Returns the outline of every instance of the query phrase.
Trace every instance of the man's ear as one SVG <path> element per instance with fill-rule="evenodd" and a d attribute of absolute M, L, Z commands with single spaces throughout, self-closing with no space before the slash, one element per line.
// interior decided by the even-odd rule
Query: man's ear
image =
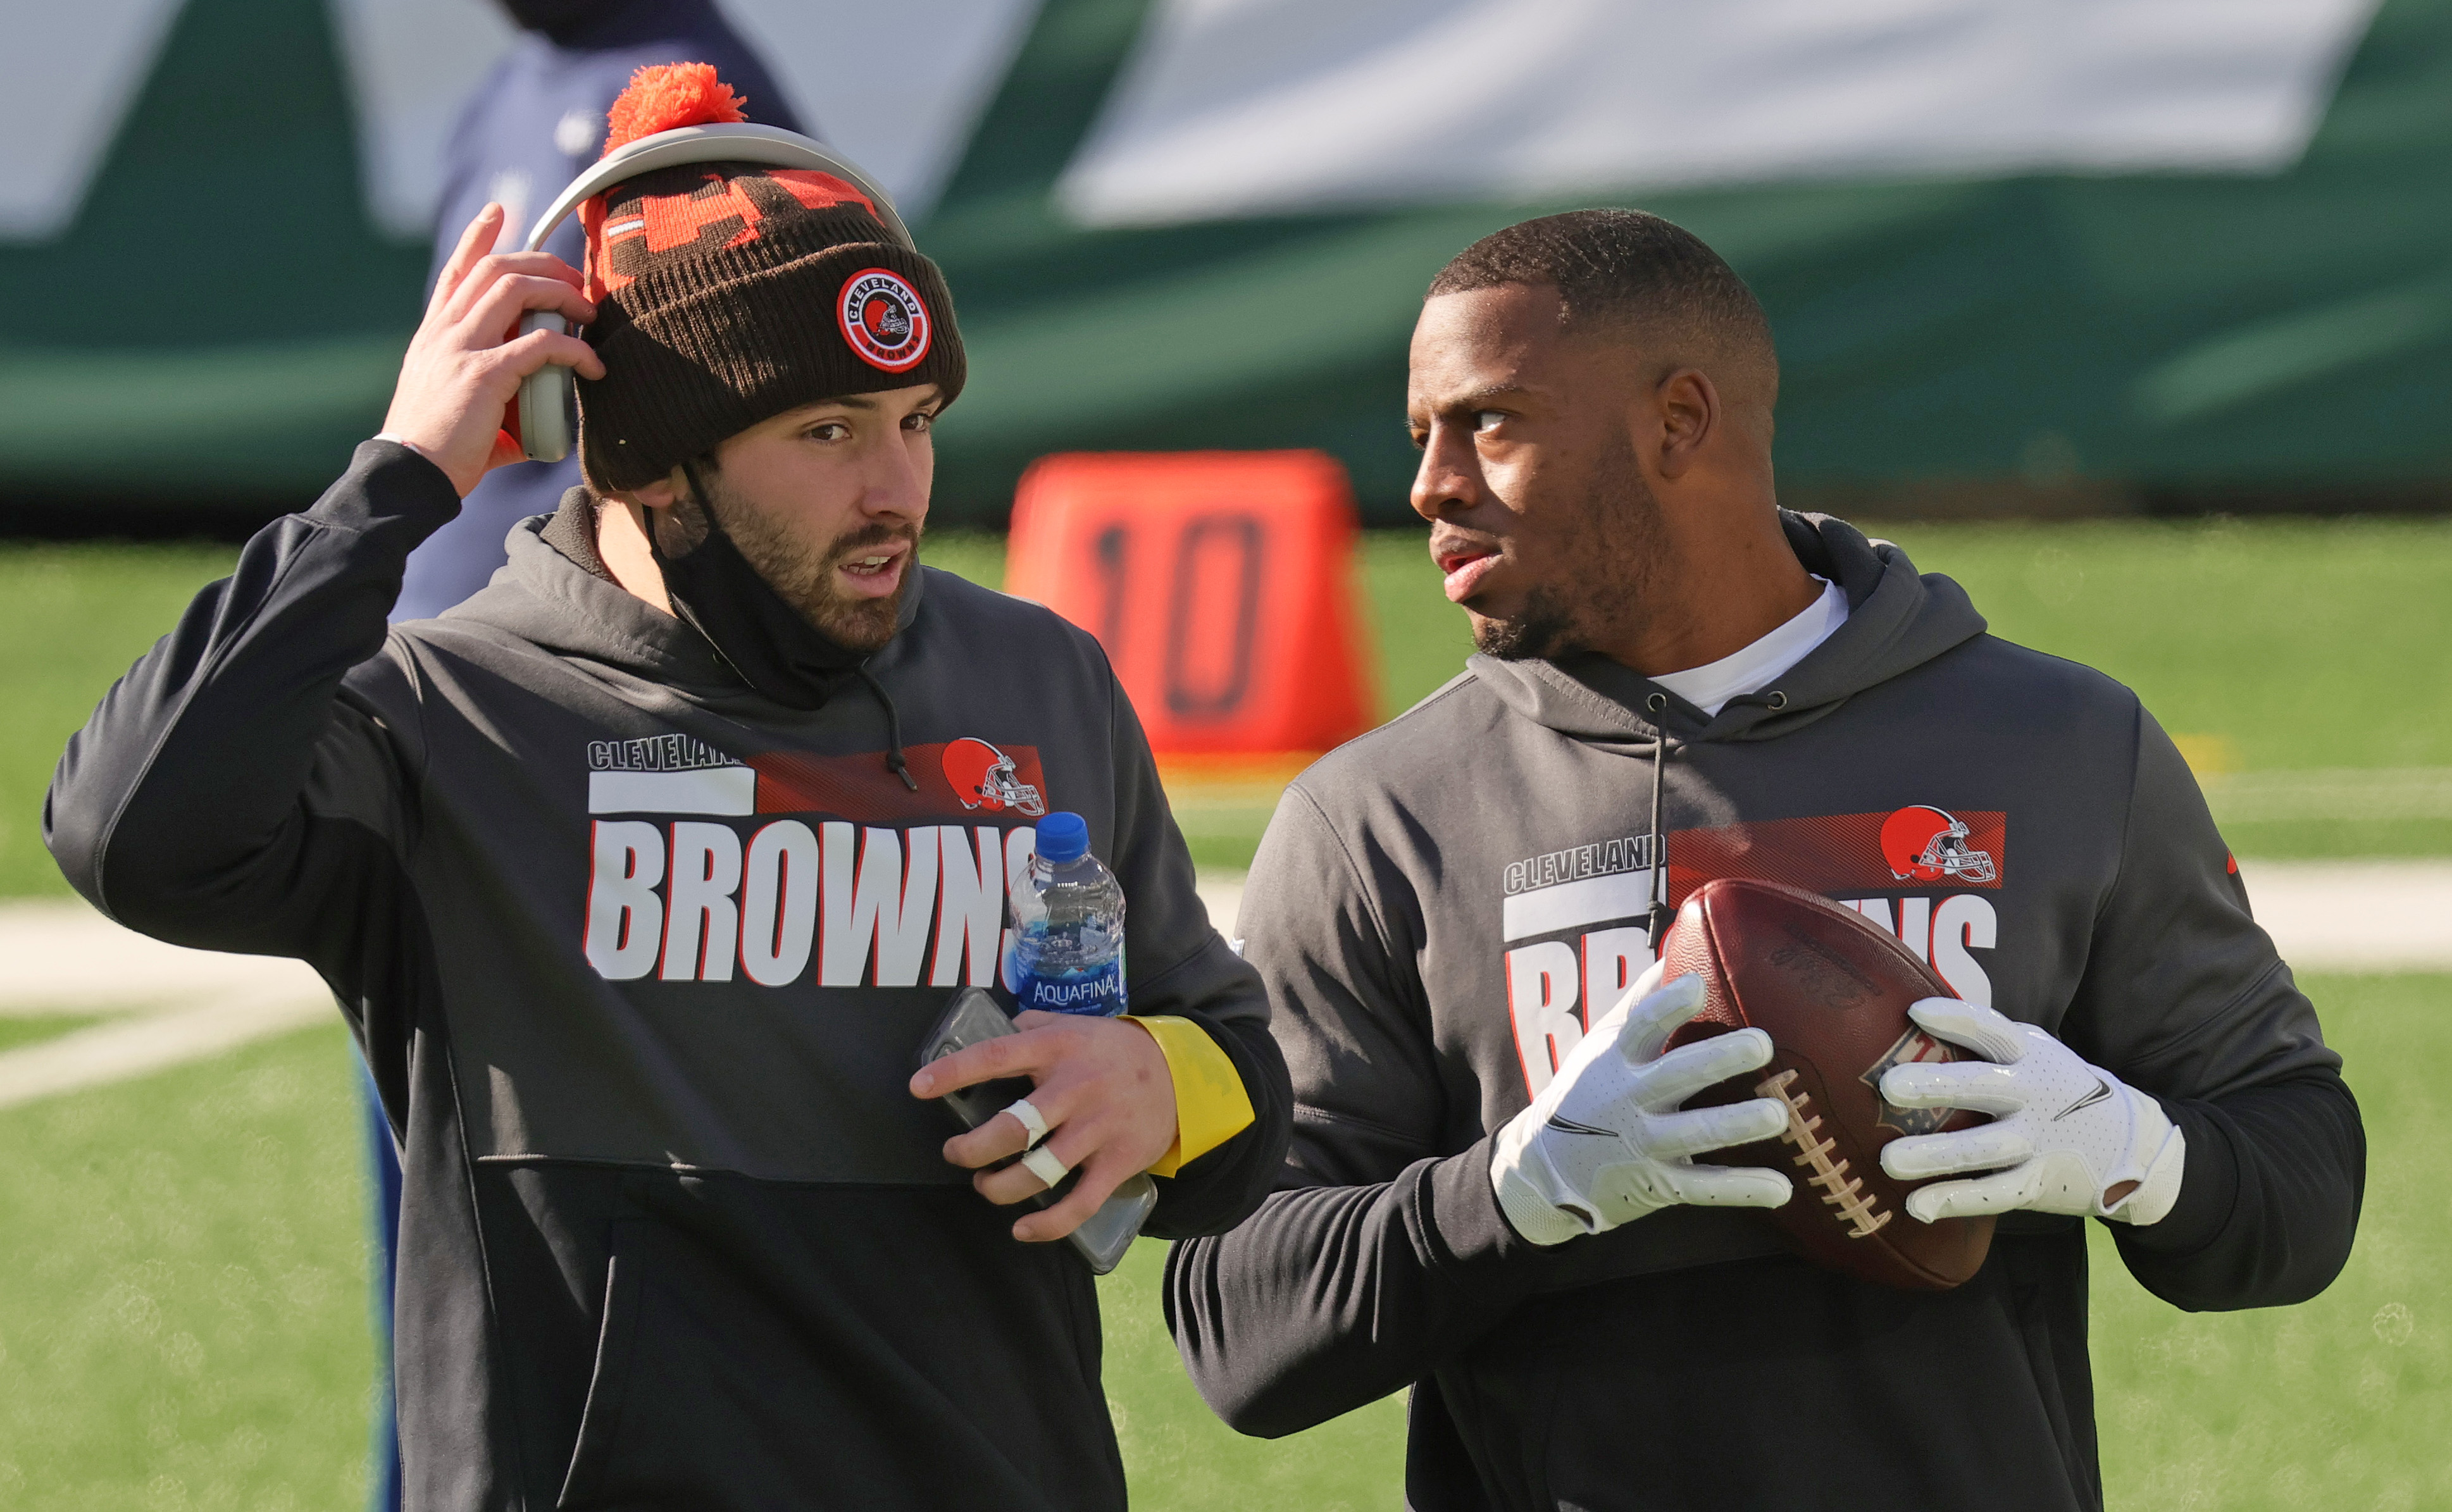
<path fill-rule="evenodd" d="M 1724 420 L 1722 400 L 1709 376 L 1697 368 L 1687 367 L 1674 370 L 1660 382 L 1655 396 L 1661 426 L 1658 470 L 1662 478 L 1676 479 L 1691 468 Z"/>

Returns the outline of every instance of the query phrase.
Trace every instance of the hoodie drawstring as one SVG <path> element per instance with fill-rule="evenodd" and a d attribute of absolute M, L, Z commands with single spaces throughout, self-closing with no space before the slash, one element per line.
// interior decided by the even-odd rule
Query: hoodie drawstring
<path fill-rule="evenodd" d="M 858 675 L 880 703 L 886 717 L 889 747 L 886 756 L 886 765 L 902 782 L 908 791 L 918 793 L 919 784 L 908 769 L 903 752 L 897 707 L 880 681 L 863 661 L 857 669 Z"/>
<path fill-rule="evenodd" d="M 1671 916 L 1668 904 L 1668 869 L 1662 823 L 1663 779 L 1670 740 L 1663 721 L 1668 702 L 1666 696 L 1655 693 L 1647 697 L 1645 706 L 1655 721 L 1655 732 L 1650 833 L 1651 896 L 1648 923 L 1648 943 L 1655 960 Z"/>

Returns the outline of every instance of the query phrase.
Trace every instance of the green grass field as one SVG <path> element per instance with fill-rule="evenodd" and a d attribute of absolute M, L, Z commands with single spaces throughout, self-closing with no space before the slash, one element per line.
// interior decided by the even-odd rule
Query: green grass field
<path fill-rule="evenodd" d="M 348 1508 L 362 1496 L 368 1371 L 364 1184 L 346 1036 L 336 1025 L 127 1085 L 0 1112 L 0 1506 L 33 1508 Z M 2439 1278 L 2452 1223 L 2424 1159 L 2445 1099 L 2426 1073 L 2452 1060 L 2451 977 L 2408 976 L 2310 981 L 2367 1109 L 2374 1162 L 2359 1254 L 2333 1290 L 2306 1306 L 2265 1314 L 2183 1316 L 2144 1295 L 2099 1245 L 2095 1346 L 2106 1473 L 2116 1505 L 2249 1507 L 2452 1505 L 2452 1471 L 2440 1447 L 2452 1428 L 2452 1290 Z M 1890 531 L 1925 567 L 1964 580 L 2000 634 L 2099 666 L 2137 687 L 2169 728 L 2244 772 L 2452 767 L 2452 523 L 2386 521 L 1906 525 Z M 0 545 L 0 628 L 15 649 L 0 671 L 0 896 L 56 893 L 62 885 L 39 844 L 40 795 L 62 744 L 105 687 L 233 556 L 220 546 Z M 1401 1407 L 1393 1400 L 1281 1443 L 1238 1439 L 1213 1421 L 1191 1392 L 1157 1321 L 1158 1246 L 1146 1243 L 1106 1286 L 1112 1394 L 1139 1504 L 1171 1512 L 1256 1505 L 1395 1506 Z M 1398 711 L 1453 675 L 1469 647 L 1460 616 L 1441 599 L 1418 533 L 1366 537 L 1363 568 L 1385 711 Z M 2452 819 L 2230 825 L 2247 854 L 2452 854 Z M 932 560 L 987 582 L 1001 580 L 1001 540 L 959 535 L 931 544 Z M 1206 862 L 1247 858 L 1263 805 L 1227 813 L 1195 840 Z M 0 1019 L 0 1050 L 85 1023 L 85 1019 Z"/>
<path fill-rule="evenodd" d="M 0 1016 L 0 1052 L 53 1037 L 70 1031 L 103 1021 L 98 1015 L 61 1013 Z"/>
<path fill-rule="evenodd" d="M 2432 768 L 2452 771 L 2452 520 L 2152 521 L 1869 524 L 1868 533 L 1899 541 L 1922 570 L 1957 578 L 2000 636 L 2094 666 L 2131 685 L 2201 765 L 2266 775 L 2328 769 Z M 1400 712 L 1453 676 L 1472 648 L 1463 617 L 1443 599 L 1420 532 L 1382 531 L 1366 535 L 1362 561 L 1385 717 Z M 2349 818 L 2225 820 L 2225 833 L 2241 854 L 2274 857 L 2452 854 L 2452 777 L 2443 778 L 2432 811 Z M 1246 866 L 1271 805 L 1250 798 L 1193 801 L 1177 812 L 1198 862 L 1216 866 Z M 935 553 L 938 561 L 991 585 L 1001 581 L 1001 542 L 974 535 Z"/>
<path fill-rule="evenodd" d="M 2137 688 L 2168 729 L 2205 743 L 2248 773 L 2452 765 L 2452 520 L 2343 520 L 1912 524 L 1874 529 L 1902 542 L 1922 568 L 1958 577 L 2000 635 L 2097 666 Z M 54 893 L 64 890 L 39 842 L 40 796 L 64 742 L 114 677 L 172 622 L 194 589 L 227 570 L 234 553 L 225 546 L 0 545 L 0 640 L 13 649 L 0 668 L 0 704 L 12 712 L 0 730 L 0 896 Z M 1445 602 L 1417 531 L 1369 533 L 1361 559 L 1384 713 L 1397 713 L 1453 675 L 1471 648 L 1461 614 Z M 2278 856 L 2452 853 L 2452 815 L 2226 825 L 2242 854 Z M 1204 864 L 1243 865 L 1268 810 L 1265 802 L 1186 819 Z M 971 533 L 932 540 L 929 559 L 980 581 L 1001 583 L 1002 540 Z"/>
<path fill-rule="evenodd" d="M 10 649 L 0 660 L 0 705 L 10 713 L 0 724 L 0 896 L 64 893 L 67 890 L 40 842 L 42 795 L 68 736 L 80 726 L 103 693 L 155 638 L 168 630 L 197 588 L 228 571 L 236 552 L 213 545 L 36 544 L 0 543 L 0 642 Z"/>
<path fill-rule="evenodd" d="M 0 1505 L 17 1508 L 330 1512 L 362 1506 L 373 1363 L 367 1286 L 368 1210 L 348 1035 L 334 1024 L 149 1078 L 0 1112 L 0 1149 L 10 1152 L 0 1182 Z"/>
<path fill-rule="evenodd" d="M 1867 533 L 1901 543 L 1922 571 L 1948 574 L 1965 585 L 1997 635 L 2101 668 L 2136 689 L 2171 731 L 2225 737 L 2247 770 L 2452 765 L 2452 520 L 2294 520 L 1866 524 Z M 1472 649 L 1461 613 L 1444 600 L 1420 531 L 1367 532 L 1362 559 L 1386 716 L 1400 712 L 1453 675 Z M 968 535 L 931 548 L 931 560 L 991 585 L 1001 582 L 1001 541 Z"/>
<path fill-rule="evenodd" d="M 336 1023 L 145 1080 L 0 1112 L 0 1505 L 35 1512 L 354 1508 L 362 1495 L 368 1372 L 365 1197 L 346 1034 Z M 2452 1062 L 2451 976 L 2310 978 L 2366 1112 L 2372 1162 L 2363 1233 L 2346 1274 L 2312 1304 L 2264 1313 L 2185 1315 L 2152 1299 L 2127 1279 L 2107 1241 L 2096 1245 L 2094 1346 L 2106 1474 L 2113 1506 L 2266 1512 L 2315 1506 L 2413 1509 L 2452 1504 L 2452 1300 L 2442 1266 L 2452 1225 L 2431 1152 L 2452 1101 L 2431 1070 Z M 1162 1247 L 1148 1241 L 1104 1287 L 1111 1395 L 1137 1504 L 1160 1512 L 1281 1506 L 1394 1509 L 1399 1500 L 1402 1411 L 1394 1399 L 1285 1442 L 1242 1440 L 1216 1422 L 1193 1394 L 1161 1326 L 1157 1292 Z"/>

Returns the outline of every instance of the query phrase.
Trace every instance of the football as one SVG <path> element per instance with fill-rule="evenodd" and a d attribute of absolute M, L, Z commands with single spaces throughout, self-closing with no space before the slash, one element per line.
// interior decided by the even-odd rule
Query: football
<path fill-rule="evenodd" d="M 1923 1032 L 1906 1015 L 1908 1005 L 1924 997 L 1957 995 L 1902 943 L 1851 910 L 1799 889 L 1752 879 L 1715 879 L 1686 899 L 1662 945 L 1668 981 L 1692 972 L 1706 983 L 1706 1007 L 1671 1041 L 1673 1047 L 1750 1026 L 1765 1030 L 1774 1046 L 1768 1067 L 1698 1093 L 1688 1108 L 1773 1096 L 1786 1106 L 1790 1125 L 1777 1142 L 1742 1146 L 1700 1158 L 1719 1164 L 1770 1166 L 1790 1174 L 1796 1192 L 1786 1206 L 1764 1214 L 1804 1258 L 1869 1282 L 1911 1290 L 1947 1290 L 1973 1276 L 1987 1255 L 1995 1221 L 1989 1216 L 1924 1224 L 1908 1215 L 1903 1199 L 1922 1182 L 1898 1182 L 1882 1170 L 1878 1151 L 1893 1138 L 1978 1126 L 1985 1116 L 1958 1109 L 1898 1109 L 1879 1097 L 1879 1077 L 1894 1064 L 1964 1059 L 1966 1053 Z"/>

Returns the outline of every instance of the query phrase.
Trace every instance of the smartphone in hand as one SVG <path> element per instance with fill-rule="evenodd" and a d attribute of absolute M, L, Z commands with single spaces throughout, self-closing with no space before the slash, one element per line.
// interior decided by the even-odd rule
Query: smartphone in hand
<path fill-rule="evenodd" d="M 1097 1275 L 1114 1271 L 1157 1202 L 1154 1179 L 1142 1172 L 1129 1179 L 1066 1238 Z M 987 990 L 976 986 L 959 989 L 920 1049 L 919 1065 L 924 1065 L 990 1039 L 1018 1032 L 1016 1026 Z M 966 1129 L 978 1128 L 1035 1089 L 1027 1077 L 983 1083 L 958 1090 L 939 1098 Z M 1027 1200 L 1040 1208 L 1048 1207 L 1079 1177 L 1071 1172 L 1058 1188 Z"/>

